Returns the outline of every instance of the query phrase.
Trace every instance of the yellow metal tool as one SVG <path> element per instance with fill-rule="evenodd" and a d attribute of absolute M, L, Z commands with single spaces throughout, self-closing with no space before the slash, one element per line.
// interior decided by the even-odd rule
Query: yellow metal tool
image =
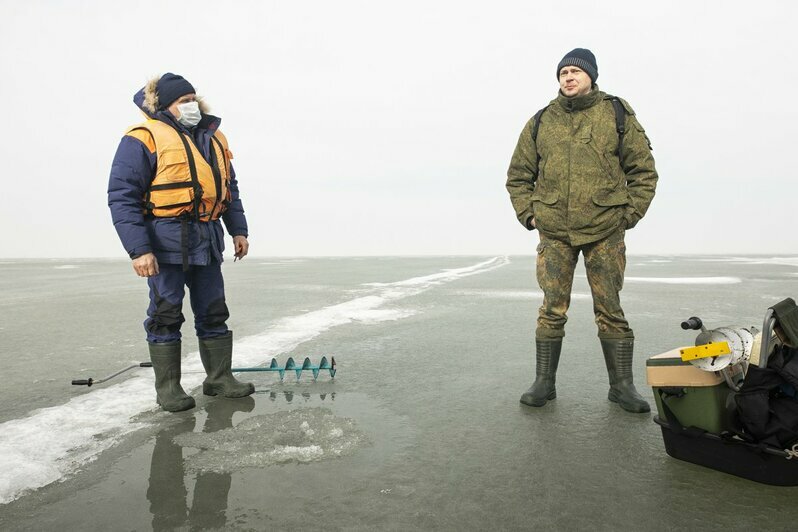
<path fill-rule="evenodd" d="M 729 344 L 724 341 L 722 342 L 713 342 L 706 344 L 682 348 L 679 349 L 682 361 L 691 361 L 693 360 L 731 354 L 731 350 Z"/>

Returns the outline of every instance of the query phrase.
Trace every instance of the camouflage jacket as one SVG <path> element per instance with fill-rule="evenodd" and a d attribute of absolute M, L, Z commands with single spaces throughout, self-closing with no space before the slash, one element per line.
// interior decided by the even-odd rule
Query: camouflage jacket
<path fill-rule="evenodd" d="M 531 220 L 534 216 L 536 228 L 547 236 L 568 242 L 576 246 L 600 240 L 621 227 L 632 228 L 645 214 L 653 198 L 658 178 L 649 140 L 628 103 L 622 100 L 626 112 L 621 154 L 617 154 L 619 142 L 614 110 L 608 95 L 595 88 L 585 96 L 568 98 L 560 94 L 551 102 L 541 118 L 536 143 L 532 138 L 534 117 L 528 121 L 521 134 L 510 164 L 506 186 L 519 221 L 528 229 L 532 229 Z"/>

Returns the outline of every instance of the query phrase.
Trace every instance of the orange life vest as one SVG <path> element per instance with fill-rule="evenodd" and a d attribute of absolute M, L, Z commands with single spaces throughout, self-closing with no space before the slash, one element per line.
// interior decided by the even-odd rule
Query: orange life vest
<path fill-rule="evenodd" d="M 211 139 L 210 164 L 206 161 L 190 136 L 158 120 L 149 120 L 129 129 L 126 134 L 135 137 L 146 145 L 157 157 L 156 174 L 143 199 L 145 213 L 158 217 L 176 217 L 189 213 L 199 221 L 209 221 L 218 219 L 226 209 L 231 199 L 229 185 L 231 178 L 231 153 L 224 135 L 218 129 Z"/>

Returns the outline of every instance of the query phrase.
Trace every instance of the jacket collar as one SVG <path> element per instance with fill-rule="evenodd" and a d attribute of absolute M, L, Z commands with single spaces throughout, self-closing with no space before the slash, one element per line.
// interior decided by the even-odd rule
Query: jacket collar
<path fill-rule="evenodd" d="M 585 95 L 573 97 L 567 97 L 560 92 L 558 92 L 557 103 L 567 112 L 574 112 L 583 110 L 591 107 L 595 105 L 599 102 L 604 99 L 605 94 L 599 90 L 597 85 L 594 84 L 593 89 Z"/>

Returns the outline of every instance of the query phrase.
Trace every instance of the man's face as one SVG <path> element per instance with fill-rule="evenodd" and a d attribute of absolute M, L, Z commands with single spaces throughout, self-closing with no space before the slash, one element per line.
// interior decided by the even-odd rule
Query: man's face
<path fill-rule="evenodd" d="M 196 101 L 196 93 L 190 93 L 182 96 L 169 105 L 168 110 L 175 118 L 180 118 L 181 114 L 178 108 L 178 105 L 185 103 Z"/>
<path fill-rule="evenodd" d="M 581 96 L 590 92 L 592 87 L 592 81 L 589 75 L 581 69 L 575 66 L 564 66 L 559 73 L 560 91 L 567 97 Z"/>

